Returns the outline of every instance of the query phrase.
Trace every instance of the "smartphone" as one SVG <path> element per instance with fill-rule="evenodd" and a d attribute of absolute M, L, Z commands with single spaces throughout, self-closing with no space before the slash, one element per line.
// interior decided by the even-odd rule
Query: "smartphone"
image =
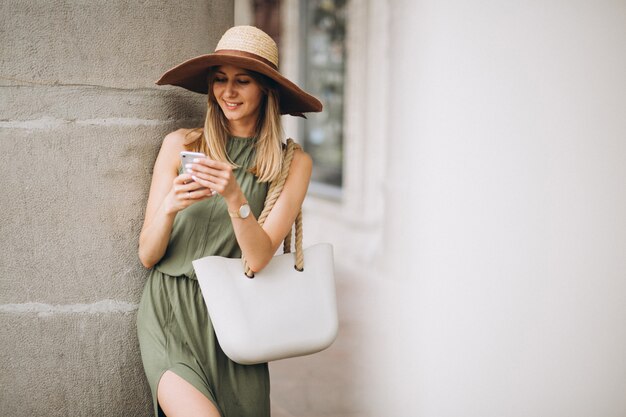
<path fill-rule="evenodd" d="M 203 153 L 199 152 L 180 151 L 180 156 L 182 167 L 183 173 L 189 173 L 186 167 L 187 163 L 193 163 L 194 158 L 204 158 L 207 156 Z"/>

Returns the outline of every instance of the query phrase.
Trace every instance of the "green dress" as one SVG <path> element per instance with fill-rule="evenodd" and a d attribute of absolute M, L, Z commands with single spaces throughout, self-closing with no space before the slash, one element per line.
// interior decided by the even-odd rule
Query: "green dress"
<path fill-rule="evenodd" d="M 240 365 L 230 360 L 223 352 L 216 338 L 192 265 L 192 260 L 211 255 L 240 258 L 242 253 L 237 243 L 225 202 L 221 196 L 217 195 L 182 210 L 176 216 L 165 255 L 152 270 L 146 283 L 139 307 L 137 319 L 137 327 L 143 365 L 151 389 L 156 415 L 164 415 L 157 402 L 157 385 L 164 372 L 171 370 L 190 383 L 216 405 L 223 417 L 270 416 L 269 375 L 267 364 L 251 365 Z M 269 184 L 256 182 L 256 177 L 247 171 L 254 163 L 255 151 L 254 138 L 230 138 L 227 144 L 227 152 L 232 161 L 241 167 L 233 172 L 256 217 L 261 214 Z"/>

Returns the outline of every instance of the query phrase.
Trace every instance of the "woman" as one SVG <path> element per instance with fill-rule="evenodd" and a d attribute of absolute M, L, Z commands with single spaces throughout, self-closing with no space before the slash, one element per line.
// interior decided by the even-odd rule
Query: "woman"
<path fill-rule="evenodd" d="M 254 27 L 240 26 L 229 29 L 223 36 L 214 53 L 191 59 L 166 72 L 157 83 L 175 85 L 208 95 L 208 106 L 204 129 L 179 129 L 166 136 L 156 161 L 144 222 L 139 241 L 139 257 L 145 268 L 153 268 L 146 284 L 139 308 L 137 323 L 143 364 L 152 392 L 156 414 L 170 417 L 187 416 L 257 417 L 270 415 L 268 364 L 245 366 L 233 362 L 224 355 L 216 339 L 191 263 L 195 259 L 210 255 L 219 255 L 233 258 L 245 256 L 252 271 L 259 271 L 268 263 L 292 225 L 305 197 L 310 177 L 312 161 L 302 150 L 295 153 L 283 191 L 262 227 L 255 220 L 262 210 L 269 183 L 279 175 L 282 161 L 282 130 L 280 114 L 301 115 L 305 112 L 321 111 L 322 104 L 277 72 L 278 56 L 276 45 L 267 34 Z M 185 167 L 191 173 L 183 173 L 179 155 L 181 151 L 203 152 L 208 157 L 197 159 Z"/>

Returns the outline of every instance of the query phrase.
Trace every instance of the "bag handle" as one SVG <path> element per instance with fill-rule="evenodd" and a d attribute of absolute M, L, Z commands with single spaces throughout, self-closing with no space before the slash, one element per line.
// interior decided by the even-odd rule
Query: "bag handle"
<path fill-rule="evenodd" d="M 266 198 L 264 208 L 258 220 L 259 225 L 262 226 L 281 193 L 287 178 L 293 157 L 294 151 L 302 148 L 290 138 L 287 141 L 286 149 L 283 152 L 283 161 L 280 175 L 271 183 Z M 304 263 L 302 245 L 303 234 L 302 227 L 302 211 L 301 208 L 295 220 L 295 269 L 302 272 L 304 268 Z M 283 243 L 283 253 L 291 253 L 291 241 L 293 224 L 289 232 L 286 236 Z M 245 258 L 242 254 L 245 275 L 249 278 L 254 278 L 254 273 L 249 267 Z"/>

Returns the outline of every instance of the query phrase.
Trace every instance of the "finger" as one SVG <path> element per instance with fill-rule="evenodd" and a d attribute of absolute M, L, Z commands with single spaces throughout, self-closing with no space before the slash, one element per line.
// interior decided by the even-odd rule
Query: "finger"
<path fill-rule="evenodd" d="M 206 183 L 205 185 L 202 180 L 198 178 L 194 178 L 194 180 L 189 183 L 186 187 L 187 187 L 187 191 L 194 191 L 202 189 L 207 188 L 207 187 Z"/>
<path fill-rule="evenodd" d="M 210 167 L 207 164 L 208 159 L 204 158 L 200 158 L 200 159 L 197 158 L 192 161 L 188 162 L 185 166 L 185 170 L 188 172 L 196 171 L 203 171 Z"/>
<path fill-rule="evenodd" d="M 186 168 L 194 169 L 200 171 L 204 171 L 204 169 L 213 169 L 219 171 L 232 171 L 233 167 L 228 163 L 220 161 L 216 161 L 208 158 L 196 158 L 190 163 L 186 164 Z"/>
<path fill-rule="evenodd" d="M 191 179 L 191 177 L 189 182 L 183 184 L 179 184 L 174 186 L 174 191 L 177 193 L 183 193 L 198 188 L 198 185 Z"/>
<path fill-rule="evenodd" d="M 185 195 L 185 199 L 190 200 L 195 200 L 204 199 L 212 196 L 213 195 L 212 190 L 211 190 L 207 188 L 203 188 L 196 190 L 192 191 L 188 191 Z"/>
<path fill-rule="evenodd" d="M 205 197 L 208 198 L 213 196 L 217 194 L 217 192 L 216 191 L 209 188 L 204 188 L 202 191 Z"/>
<path fill-rule="evenodd" d="M 182 202 L 184 204 L 188 203 L 193 200 L 197 199 L 197 191 L 186 191 L 179 193 L 177 196 Z"/>
<path fill-rule="evenodd" d="M 207 179 L 203 179 L 194 176 L 196 182 L 197 182 L 203 186 L 211 189 L 219 191 L 221 193 L 226 186 L 228 185 L 228 181 L 218 178 L 210 177 Z"/>
<path fill-rule="evenodd" d="M 198 175 L 193 175 L 192 178 L 195 183 L 204 188 L 207 188 L 211 190 L 215 190 L 218 183 L 217 179 L 213 178 L 210 176 L 206 174 L 202 174 L 198 173 Z"/>
<path fill-rule="evenodd" d="M 206 174 L 222 178 L 227 178 L 231 176 L 232 172 L 232 167 L 228 166 L 223 169 L 219 169 L 206 166 L 198 164 L 189 164 L 188 167 L 192 175 L 202 174 Z"/>
<path fill-rule="evenodd" d="M 207 182 L 216 183 L 224 183 L 228 181 L 224 179 L 210 174 L 202 173 L 195 173 L 192 177 L 193 180 L 203 184 L 203 186 L 209 186 L 205 183 Z"/>
<path fill-rule="evenodd" d="M 221 170 L 231 168 L 230 164 L 224 162 L 213 160 L 209 158 L 197 158 L 192 161 L 192 162 L 198 164 L 209 167 Z"/>
<path fill-rule="evenodd" d="M 198 174 L 192 176 L 193 181 L 200 186 L 205 188 L 210 186 L 207 183 L 207 178 L 203 178 L 206 176 L 205 175 L 199 176 L 202 174 Z"/>
<path fill-rule="evenodd" d="M 201 183 L 204 185 L 209 189 L 214 191 L 219 194 L 222 194 L 225 188 L 223 184 L 219 183 L 208 180 Z"/>
<path fill-rule="evenodd" d="M 189 182 L 192 181 L 192 176 L 189 174 L 185 173 L 179 175 L 174 179 L 174 183 L 177 184 L 184 184 Z"/>

